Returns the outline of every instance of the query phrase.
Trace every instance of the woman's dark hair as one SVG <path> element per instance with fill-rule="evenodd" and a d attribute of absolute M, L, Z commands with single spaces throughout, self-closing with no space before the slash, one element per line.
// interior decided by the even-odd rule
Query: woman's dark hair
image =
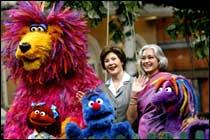
<path fill-rule="evenodd" d="M 123 70 L 125 70 L 126 60 L 126 56 L 122 48 L 115 46 L 111 46 L 109 47 L 105 47 L 102 51 L 100 55 L 100 58 L 101 64 L 104 70 L 105 68 L 104 60 L 108 53 L 112 52 L 117 55 L 120 60 L 123 64 Z"/>

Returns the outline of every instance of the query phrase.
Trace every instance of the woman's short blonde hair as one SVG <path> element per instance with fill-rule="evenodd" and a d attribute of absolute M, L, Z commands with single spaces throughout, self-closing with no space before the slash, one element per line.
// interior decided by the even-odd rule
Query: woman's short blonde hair
<path fill-rule="evenodd" d="M 159 70 L 162 71 L 166 71 L 168 66 L 168 60 L 165 56 L 160 46 L 159 46 L 155 44 L 149 44 L 145 45 L 141 48 L 139 52 L 137 61 L 138 61 L 139 66 L 138 70 L 139 68 L 139 73 L 142 74 L 146 74 L 142 67 L 141 60 L 144 50 L 149 49 L 153 49 L 154 51 L 155 57 L 158 59 L 159 63 Z"/>

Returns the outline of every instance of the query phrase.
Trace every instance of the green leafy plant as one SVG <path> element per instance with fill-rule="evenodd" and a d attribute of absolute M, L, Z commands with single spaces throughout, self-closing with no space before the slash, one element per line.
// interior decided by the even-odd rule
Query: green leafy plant
<path fill-rule="evenodd" d="M 175 40 L 180 36 L 184 38 L 192 49 L 193 49 L 195 53 L 197 58 L 200 59 L 208 58 L 209 56 L 209 37 L 210 29 L 208 13 L 207 11 L 203 10 L 181 9 L 174 9 L 175 20 L 174 21 L 170 26 L 168 26 L 166 30 L 169 35 Z"/>
<path fill-rule="evenodd" d="M 65 1 L 65 6 L 68 6 L 74 9 L 80 10 L 85 12 L 84 13 L 87 19 L 89 20 L 91 27 L 95 27 L 101 22 L 104 17 L 106 17 L 107 13 L 107 9 L 104 6 L 103 2 L 101 1 Z"/>
<path fill-rule="evenodd" d="M 114 41 L 115 42 L 123 41 L 125 36 L 127 36 L 131 33 L 123 33 L 123 27 L 128 25 L 132 26 L 139 15 L 140 17 L 140 9 L 142 9 L 142 4 L 138 1 L 64 1 L 65 6 L 68 6 L 72 8 L 72 9 L 76 9 L 84 12 L 85 17 L 87 18 L 92 28 L 97 27 L 102 20 L 103 18 L 107 17 L 107 9 L 111 10 L 110 11 L 109 31 L 110 39 Z M 48 6 L 54 2 L 52 1 L 48 1 L 47 0 Z M 109 4 L 109 9 L 108 7 Z"/>
<path fill-rule="evenodd" d="M 137 19 L 140 15 L 140 11 L 142 8 L 142 6 L 140 2 L 138 1 L 113 1 L 114 4 L 112 4 L 117 6 L 116 11 L 114 17 L 109 23 L 109 27 L 110 37 L 113 41 L 117 42 L 119 41 L 123 41 L 126 36 L 130 36 L 131 35 L 131 31 L 129 31 L 125 33 L 123 33 L 123 27 L 126 26 L 132 26 Z"/>

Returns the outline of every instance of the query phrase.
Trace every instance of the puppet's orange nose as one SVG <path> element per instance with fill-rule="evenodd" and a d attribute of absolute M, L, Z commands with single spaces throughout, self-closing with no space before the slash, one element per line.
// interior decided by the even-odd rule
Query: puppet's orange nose
<path fill-rule="evenodd" d="M 94 110 L 99 110 L 100 108 L 100 104 L 95 102 L 92 107 Z"/>
<path fill-rule="evenodd" d="M 40 114 L 36 114 L 36 118 L 41 118 L 41 115 Z"/>

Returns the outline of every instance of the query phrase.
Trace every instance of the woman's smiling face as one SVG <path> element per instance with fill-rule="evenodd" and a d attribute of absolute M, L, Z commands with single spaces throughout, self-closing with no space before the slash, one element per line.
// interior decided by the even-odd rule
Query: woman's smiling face
<path fill-rule="evenodd" d="M 142 59 L 141 57 L 141 62 L 140 62 L 142 67 L 143 67 L 144 70 L 146 74 L 151 75 L 154 73 L 157 73 L 155 72 L 159 71 L 159 61 L 156 57 L 153 49 L 149 48 L 151 49 L 145 49 L 143 52 Z"/>
<path fill-rule="evenodd" d="M 104 65 L 106 70 L 110 75 L 114 75 L 119 74 L 122 70 L 123 72 L 123 64 L 119 58 L 115 53 L 111 52 L 107 54 L 104 60 Z"/>

